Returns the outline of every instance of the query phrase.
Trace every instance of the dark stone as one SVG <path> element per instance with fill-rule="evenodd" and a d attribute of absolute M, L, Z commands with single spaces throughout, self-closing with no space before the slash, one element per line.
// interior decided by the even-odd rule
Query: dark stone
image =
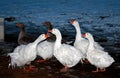
<path fill-rule="evenodd" d="M 15 17 L 6 17 L 5 20 L 6 21 L 10 22 L 15 21 Z"/>

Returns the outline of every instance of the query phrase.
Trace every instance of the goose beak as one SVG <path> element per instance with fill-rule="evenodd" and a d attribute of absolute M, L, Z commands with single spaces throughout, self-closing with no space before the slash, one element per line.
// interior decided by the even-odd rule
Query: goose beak
<path fill-rule="evenodd" d="M 82 37 L 86 37 L 86 34 L 82 34 Z"/>
<path fill-rule="evenodd" d="M 74 24 L 72 23 L 76 20 L 72 19 L 70 21 L 69 20 L 70 24 Z"/>
<path fill-rule="evenodd" d="M 45 38 L 48 38 L 50 36 L 47 34 L 45 34 Z"/>

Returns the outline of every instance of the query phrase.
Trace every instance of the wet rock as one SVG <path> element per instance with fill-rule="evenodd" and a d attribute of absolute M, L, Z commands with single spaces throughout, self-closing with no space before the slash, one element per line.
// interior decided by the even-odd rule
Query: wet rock
<path fill-rule="evenodd" d="M 50 66 L 46 66 L 46 68 L 50 70 L 52 68 Z"/>
<path fill-rule="evenodd" d="M 5 20 L 6 21 L 10 22 L 15 21 L 15 17 L 9 16 L 11 17 L 6 17 Z"/>

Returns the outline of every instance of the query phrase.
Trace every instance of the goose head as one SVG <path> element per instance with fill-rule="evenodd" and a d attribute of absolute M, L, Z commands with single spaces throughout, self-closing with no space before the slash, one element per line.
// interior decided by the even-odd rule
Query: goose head
<path fill-rule="evenodd" d="M 20 22 L 18 23 L 16 23 L 16 27 L 18 27 L 22 29 L 24 28 L 24 24 Z"/>
<path fill-rule="evenodd" d="M 52 27 L 52 26 L 51 22 L 47 21 L 42 23 L 43 25 L 48 27 L 48 32 L 47 34 L 51 37 L 47 38 L 47 42 L 48 41 L 52 42 L 56 40 L 56 36 L 50 32 L 49 31 L 50 30 L 54 29 Z"/>
<path fill-rule="evenodd" d="M 47 39 L 49 37 L 48 34 L 42 34 L 32 43 L 36 45 L 40 42 Z"/>
<path fill-rule="evenodd" d="M 74 20 L 76 19 L 72 19 L 69 21 L 71 25 L 72 24 L 74 26 L 75 26 L 79 25 L 78 21 Z"/>
<path fill-rule="evenodd" d="M 15 21 L 15 17 L 6 17 L 5 20 L 9 22 Z"/>
<path fill-rule="evenodd" d="M 50 36 L 47 34 L 41 34 L 40 37 L 42 40 L 46 39 Z"/>
<path fill-rule="evenodd" d="M 51 22 L 47 21 L 42 23 L 44 24 L 43 25 L 48 27 L 48 31 L 49 30 L 53 29 L 52 26 Z"/>
<path fill-rule="evenodd" d="M 81 35 L 83 36 L 81 37 L 88 38 L 92 37 L 92 34 L 88 33 L 86 33 Z"/>
<path fill-rule="evenodd" d="M 60 33 L 60 31 L 59 30 L 54 28 L 54 29 L 49 30 L 50 33 L 56 34 L 56 35 Z"/>

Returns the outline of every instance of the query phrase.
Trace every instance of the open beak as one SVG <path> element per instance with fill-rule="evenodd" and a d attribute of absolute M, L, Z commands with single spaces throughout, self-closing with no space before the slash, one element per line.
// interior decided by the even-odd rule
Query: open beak
<path fill-rule="evenodd" d="M 86 37 L 86 34 L 82 34 L 82 37 Z"/>

